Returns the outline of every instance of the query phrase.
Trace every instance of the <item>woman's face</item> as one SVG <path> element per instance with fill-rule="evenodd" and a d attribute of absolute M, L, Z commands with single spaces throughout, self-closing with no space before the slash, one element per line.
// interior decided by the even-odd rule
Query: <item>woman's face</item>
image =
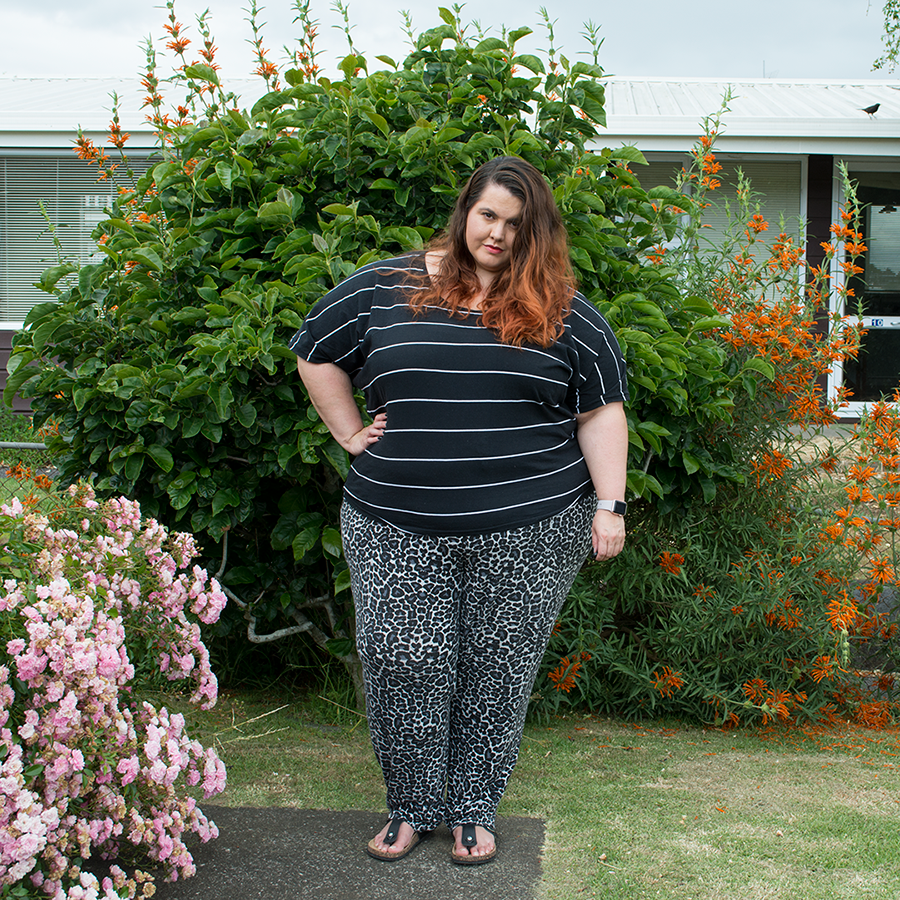
<path fill-rule="evenodd" d="M 510 265 L 512 247 L 522 210 L 522 203 L 505 188 L 497 184 L 489 183 L 468 213 L 465 233 L 466 245 L 476 264 L 476 272 L 483 286 L 487 288 L 496 276 Z"/>

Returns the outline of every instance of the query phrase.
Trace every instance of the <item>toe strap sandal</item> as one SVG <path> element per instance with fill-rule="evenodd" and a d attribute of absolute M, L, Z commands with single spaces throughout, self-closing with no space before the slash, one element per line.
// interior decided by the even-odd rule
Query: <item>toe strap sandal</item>
<path fill-rule="evenodd" d="M 460 854 L 455 851 L 455 846 L 451 851 L 451 862 L 461 865 L 480 865 L 488 862 L 495 858 L 497 850 L 496 846 L 488 853 L 477 855 L 472 855 L 469 853 Z M 477 845 L 476 825 L 469 823 L 462 825 L 461 839 L 461 843 L 464 848 L 471 848 Z"/>
<path fill-rule="evenodd" d="M 374 838 L 367 844 L 366 851 L 369 856 L 382 861 L 396 861 L 405 857 L 427 836 L 428 832 L 418 832 L 414 831 L 410 840 L 406 847 L 402 850 L 395 852 L 386 851 L 376 847 Z M 389 822 L 387 831 L 382 842 L 390 846 L 394 844 L 397 839 L 400 828 L 404 820 L 398 817 L 394 817 Z"/>

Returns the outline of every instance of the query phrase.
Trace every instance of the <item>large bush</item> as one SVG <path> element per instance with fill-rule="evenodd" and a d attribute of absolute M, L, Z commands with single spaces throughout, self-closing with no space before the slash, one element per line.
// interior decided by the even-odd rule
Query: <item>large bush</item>
<path fill-rule="evenodd" d="M 661 234 L 671 236 L 690 199 L 667 188 L 642 189 L 628 165 L 644 161 L 635 148 L 586 152 L 604 122 L 602 71 L 596 62 L 571 62 L 551 50 L 545 57 L 517 53 L 516 42 L 530 30 L 471 40 L 454 15 L 442 9 L 443 23 L 415 37 L 416 50 L 399 66 L 380 56 L 388 68 L 373 72 L 371 62 L 352 52 L 341 64 L 342 79 L 333 82 L 317 74 L 308 8 L 300 7 L 302 34 L 294 66 L 280 74 L 256 43 L 268 91 L 247 111 L 239 111 L 221 85 L 207 32 L 201 64 L 187 65 L 184 34 L 169 3 L 171 44 L 181 55 L 174 81 L 190 94 L 171 116 L 165 113 L 155 54 L 148 49 L 147 98 L 162 138 L 158 163 L 114 207 L 96 234 L 105 259 L 71 274 L 69 265 L 48 270 L 41 283 L 55 300 L 35 307 L 15 343 L 7 395 L 20 390 L 32 400 L 36 424 L 57 420 L 61 436 L 51 441 L 64 482 L 91 475 L 98 490 L 136 496 L 147 513 L 201 535 L 207 554 L 223 558 L 224 582 L 243 610 L 253 641 L 304 632 L 343 659 L 357 678 L 346 577 L 337 528 L 341 484 L 349 462 L 308 401 L 285 343 L 317 297 L 368 260 L 419 248 L 445 221 L 456 193 L 474 168 L 497 154 L 518 154 L 536 165 L 549 180 L 567 222 L 580 289 L 610 318 L 628 359 L 633 396 L 628 412 L 632 443 L 628 484 L 633 496 L 672 510 L 715 498 L 717 485 L 739 479 L 729 447 L 709 439 L 714 423 L 730 421 L 736 387 L 759 374 L 729 361 L 725 347 L 706 333 L 724 323 L 708 299 L 683 293 L 672 273 L 648 264 L 645 255 Z M 83 137 L 79 152 L 106 173 L 112 164 Z M 115 125 L 109 140 L 119 148 L 125 139 Z"/>

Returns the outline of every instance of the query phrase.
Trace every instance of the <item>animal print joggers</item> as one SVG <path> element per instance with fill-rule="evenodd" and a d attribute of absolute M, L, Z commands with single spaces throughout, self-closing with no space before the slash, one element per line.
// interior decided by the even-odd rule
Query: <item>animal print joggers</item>
<path fill-rule="evenodd" d="M 532 525 L 488 535 L 440 536 L 409 533 L 363 515 L 345 502 L 342 511 L 342 535 L 356 609 L 357 647 L 363 665 L 370 733 L 386 785 L 388 810 L 419 831 L 432 830 L 444 820 L 450 829 L 468 822 L 493 830 L 497 808 L 518 755 L 529 696 L 552 629 L 574 579 L 589 550 L 595 499 L 591 494 L 559 514 Z"/>

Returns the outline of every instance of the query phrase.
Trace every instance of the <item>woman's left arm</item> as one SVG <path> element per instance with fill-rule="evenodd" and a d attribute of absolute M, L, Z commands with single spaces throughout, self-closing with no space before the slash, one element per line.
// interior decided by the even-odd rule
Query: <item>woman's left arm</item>
<path fill-rule="evenodd" d="M 628 428 L 623 402 L 614 402 L 576 415 L 577 428 L 576 437 L 588 467 L 592 483 L 599 500 L 624 500 L 625 495 L 628 448 Z M 592 543 L 596 560 L 607 560 L 619 554 L 624 547 L 625 529 L 624 518 L 605 510 L 597 510 L 592 525 Z"/>

